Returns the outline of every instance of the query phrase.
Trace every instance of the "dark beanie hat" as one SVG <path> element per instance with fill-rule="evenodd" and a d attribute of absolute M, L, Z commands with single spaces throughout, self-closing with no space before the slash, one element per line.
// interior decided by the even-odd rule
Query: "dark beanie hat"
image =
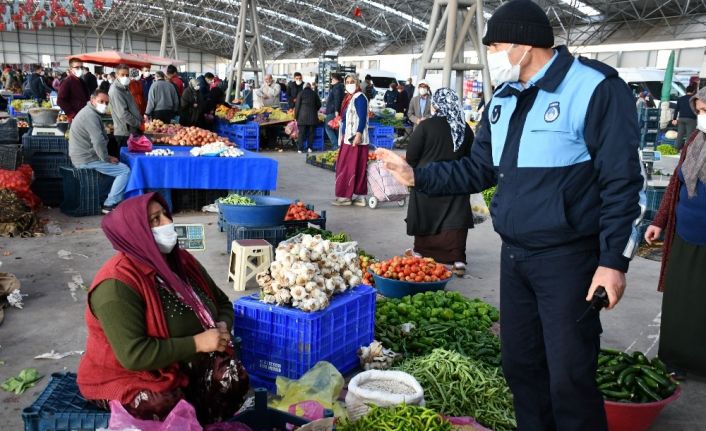
<path fill-rule="evenodd" d="M 543 48 L 549 48 L 553 46 L 554 42 L 553 30 L 546 14 L 537 4 L 530 0 L 513 0 L 505 3 L 496 10 L 488 21 L 486 33 L 482 40 L 483 45 L 489 45 L 493 43 L 512 43 Z"/>

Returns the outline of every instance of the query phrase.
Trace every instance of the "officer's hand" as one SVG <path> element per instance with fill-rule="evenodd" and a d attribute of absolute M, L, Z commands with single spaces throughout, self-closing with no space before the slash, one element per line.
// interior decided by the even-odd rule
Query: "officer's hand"
<path fill-rule="evenodd" d="M 384 161 L 384 167 L 402 184 L 406 186 L 414 186 L 414 172 L 410 165 L 400 156 L 389 150 L 378 148 L 375 153 L 378 160 Z"/>
<path fill-rule="evenodd" d="M 624 292 L 626 285 L 625 274 L 617 270 L 610 268 L 599 266 L 594 275 L 586 300 L 587 301 L 591 300 L 595 291 L 599 286 L 603 286 L 605 288 L 608 295 L 609 303 L 608 309 L 613 309 L 620 300 Z"/>

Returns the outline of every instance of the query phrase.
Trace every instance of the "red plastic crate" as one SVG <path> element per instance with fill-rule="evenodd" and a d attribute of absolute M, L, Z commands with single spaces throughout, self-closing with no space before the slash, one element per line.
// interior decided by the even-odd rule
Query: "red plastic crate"
<path fill-rule="evenodd" d="M 361 285 L 333 297 L 328 308 L 318 312 L 308 313 L 295 309 L 261 303 L 256 295 L 241 298 L 234 303 L 235 318 L 234 334 L 242 339 L 241 350 L 241 359 L 249 373 L 263 380 L 273 380 L 279 375 L 297 380 L 319 361 L 329 361 L 344 375 L 359 364 L 357 350 L 362 346 L 367 346 L 372 342 L 374 334 L 375 304 L 375 291 L 371 286 Z"/>

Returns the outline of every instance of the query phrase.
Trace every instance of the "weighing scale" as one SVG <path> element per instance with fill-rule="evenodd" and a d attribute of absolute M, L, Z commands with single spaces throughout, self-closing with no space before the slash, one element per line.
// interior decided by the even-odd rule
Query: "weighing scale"
<path fill-rule="evenodd" d="M 641 160 L 645 168 L 647 178 L 649 181 L 652 177 L 654 170 L 654 162 L 661 160 L 661 152 L 653 150 L 641 150 Z"/>
<path fill-rule="evenodd" d="M 193 251 L 205 251 L 205 239 L 204 224 L 175 224 L 175 229 L 178 236 L 178 241 L 180 248 Z"/>
<path fill-rule="evenodd" d="M 58 123 L 53 125 L 46 125 L 40 126 L 32 125 L 32 136 L 49 136 L 64 137 L 66 133 L 58 128 Z"/>

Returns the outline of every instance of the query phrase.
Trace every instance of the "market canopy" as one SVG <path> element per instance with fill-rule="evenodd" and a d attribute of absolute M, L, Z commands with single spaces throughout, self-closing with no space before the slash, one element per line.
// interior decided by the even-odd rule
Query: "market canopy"
<path fill-rule="evenodd" d="M 151 62 L 137 55 L 120 52 L 119 51 L 105 50 L 107 51 L 102 51 L 72 55 L 67 57 L 68 59 L 73 58 L 77 58 L 87 63 L 95 64 L 105 66 L 114 67 L 121 64 L 125 64 L 131 67 L 138 68 L 147 67 L 151 66 Z"/>

